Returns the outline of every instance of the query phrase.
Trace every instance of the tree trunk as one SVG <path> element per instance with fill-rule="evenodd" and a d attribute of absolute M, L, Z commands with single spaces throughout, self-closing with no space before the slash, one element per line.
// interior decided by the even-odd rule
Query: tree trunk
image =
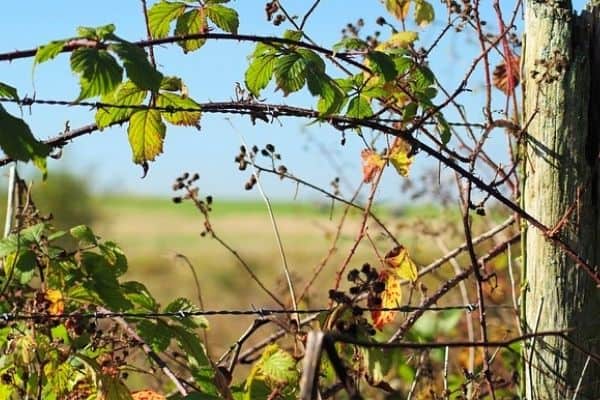
<path fill-rule="evenodd" d="M 531 122 L 527 130 L 523 182 L 523 207 L 532 215 L 551 228 L 565 222 L 556 234 L 570 245 L 588 264 L 595 266 L 600 262 L 599 203 L 597 166 L 599 125 L 600 70 L 597 57 L 600 40 L 597 10 L 579 16 L 572 14 L 570 1 L 551 1 L 527 0 L 525 14 L 525 41 L 523 74 L 525 95 L 523 123 Z M 540 231 L 530 226 L 524 228 L 525 301 L 523 306 L 528 332 L 574 328 L 568 333 L 569 339 L 588 350 L 600 355 L 600 292 L 590 278 Z M 527 399 L 572 399 L 588 357 L 562 338 L 537 338 L 531 355 L 531 342 L 525 349 L 525 386 Z M 591 360 L 583 378 L 577 399 L 600 399 L 600 371 L 595 361 Z M 570 207 L 573 212 L 563 219 Z"/>

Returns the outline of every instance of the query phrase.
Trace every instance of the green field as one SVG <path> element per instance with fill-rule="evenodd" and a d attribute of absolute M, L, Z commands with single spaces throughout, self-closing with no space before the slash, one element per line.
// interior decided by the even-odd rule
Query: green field
<path fill-rule="evenodd" d="M 190 268 L 177 254 L 185 255 L 191 262 L 199 278 L 204 305 L 208 309 L 267 307 L 275 304 L 249 277 L 234 256 L 215 240 L 207 236 L 202 237 L 204 218 L 190 201 L 175 205 L 170 198 L 111 196 L 98 198 L 94 201 L 99 218 L 93 229 L 102 237 L 119 243 L 128 257 L 130 266 L 127 278 L 143 281 L 162 303 L 181 296 L 196 300 L 198 295 Z M 247 262 L 268 288 L 285 301 L 289 301 L 277 244 L 265 204 L 261 202 L 228 201 L 214 203 L 210 216 L 212 225 L 217 234 Z M 317 204 L 287 202 L 272 204 L 287 258 L 298 294 L 313 275 L 313 271 L 330 249 L 344 205 Z M 440 255 L 431 241 L 423 241 L 415 231 L 426 226 L 437 229 L 455 219 L 456 213 L 444 214 L 440 209 L 430 206 L 408 208 L 400 212 L 382 206 L 376 213 L 409 249 L 416 262 L 423 265 Z M 361 216 L 359 210 L 353 210 L 345 223 L 335 250 L 309 294 L 308 305 L 317 307 L 326 304 L 327 290 L 333 286 L 335 272 L 350 250 L 360 226 Z M 246 327 L 252 319 L 237 317 L 213 317 L 210 334 L 217 348 L 228 346 Z M 369 241 L 365 239 L 358 248 L 349 267 L 358 267 L 366 261 L 378 265 L 378 256 Z M 368 231 L 380 255 L 390 250 L 391 243 L 383 238 L 381 229 L 370 222 Z M 450 238 L 447 245 L 454 244 Z"/>

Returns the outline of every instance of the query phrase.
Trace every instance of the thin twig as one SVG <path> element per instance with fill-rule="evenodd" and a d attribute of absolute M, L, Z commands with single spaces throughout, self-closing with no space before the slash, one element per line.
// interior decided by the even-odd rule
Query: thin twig
<path fill-rule="evenodd" d="M 465 312 L 465 318 L 467 326 L 467 336 L 470 341 L 474 341 L 474 331 L 472 318 L 470 313 L 467 309 Z M 467 367 L 469 372 L 473 373 L 475 361 L 475 348 L 468 348 L 469 354 Z M 471 304 L 469 299 L 466 285 L 463 280 L 459 285 L 460 290 L 464 305 L 465 304 Z M 461 268 L 455 258 L 449 259 L 449 261 L 453 268 L 456 275 L 461 274 Z M 441 250 L 448 253 L 447 247 L 441 239 L 438 237 L 436 241 Z M 473 384 L 469 381 L 467 384 L 467 399 L 471 398 Z"/>
<path fill-rule="evenodd" d="M 591 357 L 588 355 L 580 376 L 576 387 L 573 395 L 572 400 L 576 400 L 582 384 L 584 376 L 588 366 Z"/>
<path fill-rule="evenodd" d="M 287 260 L 286 254 L 284 250 L 282 240 L 274 214 L 271 203 L 262 186 L 258 170 L 252 155 L 249 159 L 254 171 L 253 171 L 260 194 L 266 205 L 269 217 L 275 237 L 281 259 L 283 272 L 288 286 L 292 307 L 295 312 L 298 309 L 296 301 L 296 295 Z M 294 314 L 292 317 L 296 324 L 296 329 L 299 329 L 300 325 L 300 319 L 298 314 Z M 249 148 L 242 135 L 240 134 L 240 139 L 245 148 L 249 150 Z M 236 130 L 230 119 L 228 121 L 232 129 Z"/>
<path fill-rule="evenodd" d="M 531 346 L 528 359 L 528 368 L 529 378 L 528 380 L 530 384 L 530 394 L 534 397 L 534 390 L 533 377 L 532 379 L 533 372 L 532 368 L 533 364 L 534 350 L 536 342 L 536 338 L 537 337 L 533 336 L 531 342 Z M 538 329 L 544 302 L 544 298 L 543 295 L 540 299 L 540 301 L 536 315 L 536 319 L 534 328 L 533 333 L 537 333 Z"/>
<path fill-rule="evenodd" d="M 17 162 L 15 161 L 11 166 L 9 172 L 9 177 L 7 195 L 6 216 L 4 228 L 4 233 L 3 237 L 6 238 L 10 233 L 12 226 L 12 221 L 14 216 L 15 198 L 16 172 L 16 166 Z"/>

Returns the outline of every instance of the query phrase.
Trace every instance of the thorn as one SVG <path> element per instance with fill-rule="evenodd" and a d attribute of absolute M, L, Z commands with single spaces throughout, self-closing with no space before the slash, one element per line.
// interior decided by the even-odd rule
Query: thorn
<path fill-rule="evenodd" d="M 143 161 L 141 165 L 143 170 L 143 176 L 142 174 L 141 179 L 144 179 L 146 177 L 149 170 L 149 165 L 147 161 Z"/>

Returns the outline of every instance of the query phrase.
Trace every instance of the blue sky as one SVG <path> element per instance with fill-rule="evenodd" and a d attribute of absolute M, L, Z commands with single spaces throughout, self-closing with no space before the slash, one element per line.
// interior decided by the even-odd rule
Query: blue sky
<path fill-rule="evenodd" d="M 96 190 L 169 195 L 172 181 L 183 171 L 200 172 L 200 191 L 223 197 L 256 196 L 244 192 L 243 187 L 249 172 L 240 173 L 233 162 L 240 144 L 239 133 L 250 144 L 275 144 L 290 172 L 325 186 L 337 175 L 333 163 L 354 183 L 359 183 L 361 142 L 349 132 L 346 147 L 339 146 L 340 133 L 325 126 L 289 119 L 253 126 L 244 118 L 231 117 L 232 129 L 225 115 L 205 114 L 201 122 L 201 131 L 169 127 L 163 153 L 153 164 L 147 177 L 141 180 L 142 170 L 132 163 L 125 127 L 109 129 L 80 139 L 65 148 L 63 159 L 49 162 L 50 171 L 67 167 L 89 176 Z M 77 26 L 97 26 L 109 23 L 116 24 L 118 35 L 132 41 L 146 38 L 139 0 L 72 1 L 56 0 L 51 2 L 7 2 L 3 5 L 4 19 L 0 26 L 1 52 L 32 48 L 49 41 L 73 36 Z M 176 45 L 156 48 L 157 61 L 163 74 L 181 76 L 190 89 L 190 96 L 199 102 L 229 100 L 233 98 L 235 82 L 241 82 L 253 44 L 224 41 L 210 41 L 199 51 L 185 55 Z M 0 63 L 0 81 L 17 87 L 21 96 L 35 94 L 38 99 L 76 99 L 78 92 L 77 81 L 68 68 L 68 55 L 64 54 L 37 68 L 32 80 L 32 59 Z M 340 39 L 340 32 L 346 23 L 362 18 L 366 21 L 365 34 L 381 28 L 383 39 L 390 32 L 375 25 L 375 19 L 382 14 L 391 20 L 378 0 L 323 0 L 306 26 L 307 32 L 326 48 Z M 477 50 L 476 43 L 463 35 L 452 34 L 443 39 L 431 59 L 431 67 L 446 87 L 453 89 Z M 22 115 L 39 138 L 53 136 L 64 129 L 67 120 L 72 129 L 93 122 L 93 112 L 84 108 L 35 106 L 30 110 L 25 108 Z M 230 3 L 240 14 L 240 33 L 272 35 L 282 33 L 288 26 L 275 27 L 265 19 L 264 0 L 235 0 Z M 420 29 L 409 24 L 408 28 L 420 32 L 420 46 L 428 47 L 445 23 L 446 11 L 434 0 L 437 12 L 436 21 L 431 27 Z M 269 86 L 262 96 L 270 102 L 313 107 L 317 101 L 304 92 L 283 98 Z M 473 94 L 461 101 L 474 119 L 481 115 L 482 81 L 480 75 L 472 83 Z M 295 185 L 282 183 L 278 179 L 264 178 L 268 193 L 277 198 L 291 198 L 295 191 Z M 400 196 L 401 178 L 390 173 L 385 180 L 383 192 L 385 198 L 392 199 Z M 284 1 L 293 13 L 302 15 L 312 1 Z M 432 163 L 420 155 L 415 163 L 414 176 Z M 492 26 L 495 19 L 487 5 L 483 13 Z M 342 76 L 330 64 L 327 71 L 334 76 Z M 331 157 L 324 157 L 321 147 L 329 150 Z M 305 189 L 300 189 L 300 194 L 315 198 Z M 6 107 L 14 113 L 21 113 L 14 107 Z M 503 146 L 501 140 L 493 146 Z M 503 152 L 494 150 L 500 158 Z"/>

